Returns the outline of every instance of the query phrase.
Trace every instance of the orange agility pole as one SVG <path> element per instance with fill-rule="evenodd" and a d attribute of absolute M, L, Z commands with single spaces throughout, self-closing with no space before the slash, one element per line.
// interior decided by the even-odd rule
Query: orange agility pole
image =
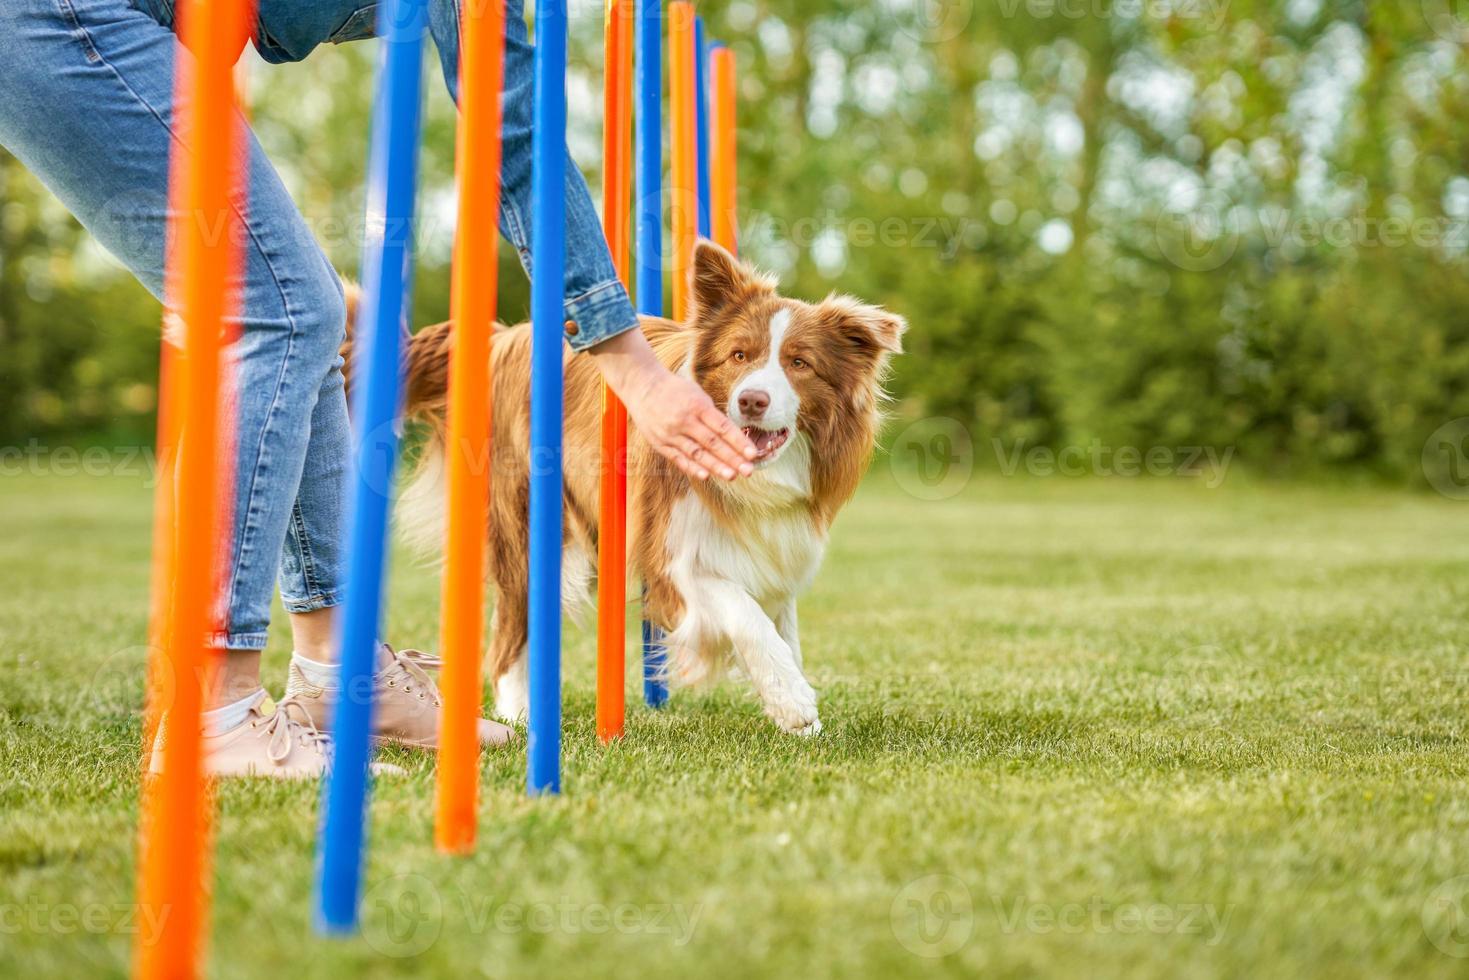
<path fill-rule="evenodd" d="M 598 737 L 604 743 L 623 735 L 625 714 L 626 537 L 626 469 L 627 411 L 615 394 L 604 385 L 602 405 L 600 511 L 598 557 L 598 636 L 596 724 Z M 606 0 L 604 73 L 604 231 L 617 273 L 625 286 L 628 282 L 630 258 L 631 134 L 632 124 L 631 99 L 633 0 Z"/>
<path fill-rule="evenodd" d="M 713 88 L 712 96 L 714 123 L 712 134 L 711 187 L 712 206 L 711 225 L 712 239 L 732 253 L 737 252 L 736 191 L 736 77 L 734 52 L 724 45 L 715 45 L 712 50 Z"/>
<path fill-rule="evenodd" d="M 459 183 L 458 216 L 451 285 L 451 315 L 454 322 L 450 366 L 447 445 L 449 454 L 446 562 L 442 591 L 442 713 L 436 785 L 435 842 L 440 852 L 465 853 L 473 848 L 476 832 L 479 765 L 478 721 L 482 698 L 480 665 L 483 630 L 483 580 L 488 518 L 491 404 L 490 341 L 496 309 L 498 228 L 494 219 L 499 207 L 501 154 L 501 102 L 505 24 L 503 0 L 481 0 L 464 6 L 456 169 Z"/>
<path fill-rule="evenodd" d="M 211 666 L 207 640 L 220 625 L 216 620 L 221 521 L 228 502 L 218 478 L 216 459 L 220 439 L 221 334 L 230 302 L 227 292 L 239 255 L 230 196 L 242 158 L 242 125 L 235 110 L 232 69 L 250 22 L 248 0 L 185 0 L 179 12 L 182 42 L 195 56 L 192 62 L 181 52 L 176 65 L 191 75 L 188 86 L 178 85 L 177 116 L 186 141 L 173 155 L 171 200 L 183 203 L 177 247 L 168 255 L 183 323 L 183 352 L 166 356 L 168 376 L 162 379 L 161 396 L 174 404 L 160 405 L 164 441 L 177 437 L 176 501 L 160 518 L 175 529 L 171 545 L 155 557 L 153 581 L 167 583 L 169 600 L 154 602 L 155 615 L 163 617 L 162 644 L 149 675 L 156 681 L 166 676 L 173 688 L 161 742 L 161 773 L 145 792 L 139 862 L 139 903 L 161 924 L 158 934 L 135 945 L 135 972 L 140 978 L 191 977 L 199 973 L 206 919 L 207 797 L 201 758 L 201 715 L 204 677 Z"/>
<path fill-rule="evenodd" d="M 669 52 L 671 117 L 670 121 L 672 261 L 672 312 L 674 320 L 681 320 L 688 314 L 689 276 L 698 232 L 696 155 L 695 54 L 694 14 L 692 6 L 683 0 L 677 0 L 669 5 Z"/>

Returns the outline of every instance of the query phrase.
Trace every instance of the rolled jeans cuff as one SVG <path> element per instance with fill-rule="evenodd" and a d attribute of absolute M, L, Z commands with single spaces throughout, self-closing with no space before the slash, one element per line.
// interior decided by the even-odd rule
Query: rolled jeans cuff
<path fill-rule="evenodd" d="M 639 326 L 639 321 L 624 287 L 618 280 L 611 280 L 597 285 L 565 303 L 565 315 L 576 327 L 567 329 L 567 340 L 574 351 L 581 352 Z"/>
<path fill-rule="evenodd" d="M 343 602 L 344 596 L 342 590 L 333 590 L 304 596 L 282 594 L 282 606 L 289 613 L 295 614 L 308 613 L 338 606 Z"/>
<path fill-rule="evenodd" d="M 210 648 L 220 650 L 245 651 L 263 651 L 267 645 L 268 635 L 265 631 L 255 632 L 240 632 L 220 631 L 213 634 L 206 643 Z"/>

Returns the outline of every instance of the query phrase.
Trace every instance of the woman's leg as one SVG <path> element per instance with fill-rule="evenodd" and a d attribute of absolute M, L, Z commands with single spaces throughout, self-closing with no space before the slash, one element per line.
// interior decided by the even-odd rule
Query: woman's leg
<path fill-rule="evenodd" d="M 337 661 L 334 624 L 336 607 L 345 599 L 342 584 L 345 577 L 342 524 L 351 445 L 340 360 L 330 370 L 320 390 L 311 423 L 311 436 L 280 562 L 279 586 L 283 604 L 290 617 L 294 653 L 317 663 L 332 664 Z"/>
<path fill-rule="evenodd" d="M 157 296 L 163 298 L 168 159 L 178 137 L 173 117 L 173 68 L 176 57 L 186 57 L 171 31 L 123 0 L 5 0 L 0 15 L 0 142 L 41 178 L 83 224 Z M 272 590 L 314 428 L 329 417 L 345 432 L 345 405 L 339 385 L 332 385 L 345 318 L 340 283 L 254 137 L 250 137 L 248 201 L 236 201 L 244 216 L 244 259 L 239 281 L 242 335 L 229 352 L 238 363 L 237 397 L 229 412 L 235 439 L 234 531 L 227 584 L 228 615 L 218 646 L 236 652 L 226 659 L 240 680 L 258 686 L 258 653 L 265 645 Z M 326 513 L 334 498 L 327 494 L 316 502 L 323 527 L 341 523 Z"/>

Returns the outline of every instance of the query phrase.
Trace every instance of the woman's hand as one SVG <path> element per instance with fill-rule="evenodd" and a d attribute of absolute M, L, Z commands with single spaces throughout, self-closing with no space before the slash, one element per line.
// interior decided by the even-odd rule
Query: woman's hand
<path fill-rule="evenodd" d="M 640 329 L 625 332 L 598 345 L 589 351 L 605 380 L 626 406 L 639 433 L 656 450 L 692 479 L 705 480 L 713 473 L 729 481 L 752 472 L 756 448 L 695 382 L 669 372 L 656 358 Z"/>

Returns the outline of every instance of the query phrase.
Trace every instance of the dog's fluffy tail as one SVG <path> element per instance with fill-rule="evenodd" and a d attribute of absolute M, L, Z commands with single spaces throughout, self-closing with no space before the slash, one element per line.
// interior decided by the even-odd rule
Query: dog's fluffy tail
<path fill-rule="evenodd" d="M 450 350 L 452 335 L 451 323 L 445 322 L 425 328 L 408 339 L 405 355 L 405 416 L 423 423 L 424 437 L 408 472 L 396 509 L 396 520 L 402 539 L 423 556 L 441 555 L 445 531 L 446 472 L 445 467 L 445 424 Z M 345 339 L 341 351 L 348 388 L 350 393 L 353 346 L 360 291 L 355 284 L 345 283 L 347 318 Z"/>
<path fill-rule="evenodd" d="M 441 424 L 444 415 L 448 381 L 448 362 L 452 336 L 451 323 L 445 322 L 424 329 L 408 338 L 406 354 L 406 395 L 404 410 L 408 417 Z M 357 317 L 360 304 L 360 287 L 350 282 L 344 284 L 347 314 L 344 342 L 341 349 L 348 389 L 352 383 L 352 357 Z"/>

